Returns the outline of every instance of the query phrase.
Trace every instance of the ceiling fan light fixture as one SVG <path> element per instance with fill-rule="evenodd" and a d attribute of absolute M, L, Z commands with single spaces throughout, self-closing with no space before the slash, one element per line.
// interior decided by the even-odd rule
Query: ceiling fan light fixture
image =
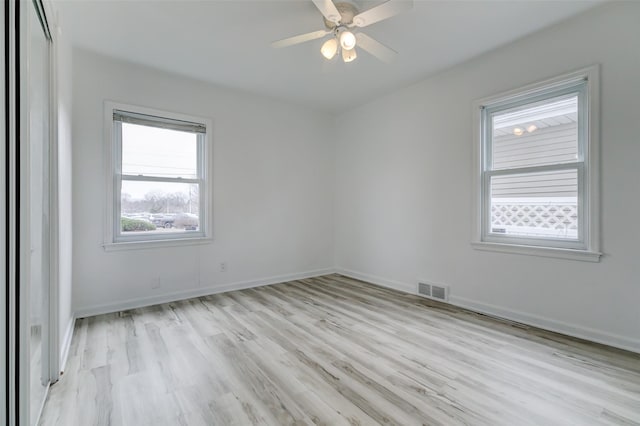
<path fill-rule="evenodd" d="M 402 12 L 409 10 L 413 5 L 414 0 L 381 0 L 382 3 L 362 11 L 358 11 L 359 7 L 355 3 L 359 0 L 311 0 L 322 15 L 324 28 L 319 30 L 286 38 L 272 42 L 271 47 L 278 48 L 290 46 L 314 40 L 323 39 L 331 33 L 334 38 L 323 42 L 320 49 L 321 53 L 327 60 L 331 60 L 341 53 L 344 62 L 351 62 L 357 58 L 356 46 L 364 51 L 385 62 L 390 62 L 397 52 L 374 39 L 361 32 L 360 29 L 392 17 Z M 357 36 L 352 30 L 357 32 Z"/>
<path fill-rule="evenodd" d="M 342 57 L 344 62 L 347 63 L 351 62 L 357 58 L 356 48 L 349 49 L 351 50 L 342 49 Z"/>
<path fill-rule="evenodd" d="M 338 43 L 336 39 L 334 38 L 330 38 L 330 39 L 324 42 L 320 50 L 323 56 L 328 60 L 332 59 L 336 54 L 338 49 Z"/>
<path fill-rule="evenodd" d="M 343 50 L 351 50 L 355 47 L 356 43 L 356 39 L 355 35 L 351 32 L 347 30 L 341 32 L 339 36 L 340 40 L 340 44 Z"/>

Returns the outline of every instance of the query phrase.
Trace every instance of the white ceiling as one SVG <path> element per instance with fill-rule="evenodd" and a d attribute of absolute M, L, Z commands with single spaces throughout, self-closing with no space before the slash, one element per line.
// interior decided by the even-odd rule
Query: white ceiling
<path fill-rule="evenodd" d="M 319 52 L 323 39 L 281 49 L 270 48 L 271 41 L 324 28 L 321 14 L 310 0 L 146 1 L 59 0 L 63 20 L 62 26 L 75 45 L 126 60 L 147 65 L 224 86 L 261 94 L 329 111 L 340 111 L 404 86 L 586 10 L 601 1 L 542 1 L 538 0 L 484 1 L 435 1 L 415 0 L 413 10 L 363 29 L 366 33 L 399 52 L 397 59 L 391 64 L 382 63 L 363 51 L 353 63 L 345 64 L 340 60 L 326 61 Z M 362 11 L 381 2 L 357 1 L 358 8 Z"/>

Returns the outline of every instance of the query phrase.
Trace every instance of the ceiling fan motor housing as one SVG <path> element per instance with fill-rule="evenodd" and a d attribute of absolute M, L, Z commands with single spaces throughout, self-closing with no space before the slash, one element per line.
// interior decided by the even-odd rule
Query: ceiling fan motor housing
<path fill-rule="evenodd" d="M 271 45 L 276 48 L 285 47 L 324 38 L 329 34 L 333 35 L 323 42 L 320 52 L 327 60 L 331 60 L 335 55 L 341 51 L 344 62 L 350 62 L 357 58 L 356 45 L 365 51 L 385 62 L 390 62 L 395 56 L 397 52 L 372 38 L 359 30 L 363 28 L 394 16 L 410 9 L 413 5 L 413 0 L 389 0 L 368 9 L 363 12 L 359 12 L 360 6 L 352 0 L 342 0 L 336 4 L 331 0 L 311 0 L 324 18 L 324 25 L 326 29 L 311 32 L 275 41 Z"/>
<path fill-rule="evenodd" d="M 339 2 L 341 3 L 334 3 L 341 16 L 341 19 L 339 23 L 332 22 L 323 17 L 326 28 L 333 31 L 336 27 L 341 26 L 350 25 L 353 21 L 354 16 L 358 15 L 358 10 L 353 4 L 349 3 Z"/>

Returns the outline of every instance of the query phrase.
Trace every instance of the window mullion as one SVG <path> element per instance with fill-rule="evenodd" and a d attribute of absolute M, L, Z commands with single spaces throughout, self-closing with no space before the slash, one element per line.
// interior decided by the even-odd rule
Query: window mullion
<path fill-rule="evenodd" d="M 132 181 L 154 182 L 169 183 L 190 183 L 194 184 L 199 182 L 201 179 L 193 178 L 183 178 L 161 177 L 154 176 L 134 175 L 121 175 L 121 180 Z"/>
<path fill-rule="evenodd" d="M 516 168 L 505 169 L 491 170 L 487 170 L 485 173 L 489 176 L 498 176 L 518 174 L 526 174 L 552 171 L 573 170 L 578 169 L 584 163 L 580 162 L 574 162 L 570 163 L 554 164 L 547 165 L 535 166 Z"/>

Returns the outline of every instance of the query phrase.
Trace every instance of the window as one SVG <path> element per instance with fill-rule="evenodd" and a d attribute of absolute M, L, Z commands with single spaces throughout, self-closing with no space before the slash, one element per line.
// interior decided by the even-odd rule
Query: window
<path fill-rule="evenodd" d="M 494 97 L 478 102 L 476 156 L 477 226 L 474 245 L 480 248 L 593 260 L 598 260 L 597 245 L 597 165 L 596 98 L 597 68 L 591 68 L 503 95 Z"/>
<path fill-rule="evenodd" d="M 208 151 L 207 120 L 123 105 L 107 103 L 106 113 L 110 130 L 111 152 L 111 185 L 109 193 L 112 214 L 107 225 L 107 244 L 148 242 L 153 244 L 206 238 L 208 229 Z"/>

